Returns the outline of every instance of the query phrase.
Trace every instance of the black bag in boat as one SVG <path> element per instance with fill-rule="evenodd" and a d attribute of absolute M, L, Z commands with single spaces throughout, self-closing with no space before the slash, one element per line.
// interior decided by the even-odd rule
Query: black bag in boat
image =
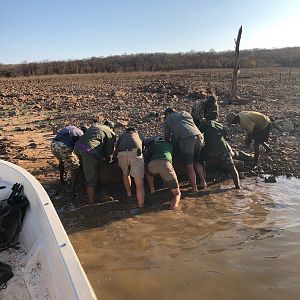
<path fill-rule="evenodd" d="M 26 208 L 29 203 L 28 199 L 22 194 L 23 187 L 20 183 L 15 183 L 12 188 L 12 191 L 8 199 L 0 201 L 0 251 L 17 237 L 21 229 L 22 222 L 25 214 Z"/>
<path fill-rule="evenodd" d="M 12 267 L 6 263 L 0 262 L 0 290 L 6 288 L 6 284 L 8 280 L 14 276 L 13 272 L 12 271 Z"/>

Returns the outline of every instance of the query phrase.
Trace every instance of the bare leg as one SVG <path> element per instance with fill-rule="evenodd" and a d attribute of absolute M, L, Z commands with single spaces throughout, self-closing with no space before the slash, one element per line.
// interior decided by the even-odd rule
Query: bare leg
<path fill-rule="evenodd" d="M 247 153 L 243 151 L 234 151 L 234 155 L 233 158 L 238 160 L 245 161 L 252 161 L 253 159 L 253 155 Z"/>
<path fill-rule="evenodd" d="M 88 202 L 91 206 L 94 202 L 95 194 L 95 187 L 93 186 L 87 186 L 86 190 L 87 190 L 88 198 Z"/>
<path fill-rule="evenodd" d="M 192 164 L 187 164 L 186 166 L 186 170 L 188 178 L 192 187 L 192 192 L 197 192 L 198 190 L 196 182 L 196 176 L 194 168 L 194 165 Z"/>
<path fill-rule="evenodd" d="M 136 178 L 133 180 L 135 180 L 136 190 L 136 194 L 139 208 L 144 206 L 144 199 L 145 195 L 144 186 L 144 179 L 142 178 Z"/>
<path fill-rule="evenodd" d="M 233 166 L 230 168 L 230 172 L 234 182 L 235 186 L 236 189 L 240 189 L 241 188 L 240 184 L 239 175 L 237 170 L 235 166 Z"/>
<path fill-rule="evenodd" d="M 131 179 L 130 175 L 123 175 L 123 182 L 127 195 L 127 197 L 131 197 L 132 193 L 131 192 Z"/>
<path fill-rule="evenodd" d="M 172 195 L 173 195 L 172 200 L 170 203 L 170 209 L 174 209 L 178 207 L 179 207 L 180 197 L 181 197 L 181 193 L 179 188 L 175 189 L 171 189 Z"/>
<path fill-rule="evenodd" d="M 153 194 L 155 192 L 154 183 L 154 176 L 152 176 L 147 170 L 145 174 L 146 174 L 147 181 L 150 189 L 150 193 Z"/>
<path fill-rule="evenodd" d="M 61 183 L 64 183 L 64 162 L 60 160 L 59 163 L 60 180 Z"/>
<path fill-rule="evenodd" d="M 195 163 L 194 166 L 195 170 L 198 175 L 200 179 L 200 187 L 202 188 L 206 188 L 207 186 L 207 184 L 205 178 L 205 169 L 203 164 L 199 163 Z"/>

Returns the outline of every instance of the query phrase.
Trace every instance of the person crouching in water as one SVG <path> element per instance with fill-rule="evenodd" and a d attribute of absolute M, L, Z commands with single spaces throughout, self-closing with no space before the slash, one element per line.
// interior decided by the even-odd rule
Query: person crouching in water
<path fill-rule="evenodd" d="M 240 184 L 239 175 L 234 163 L 233 159 L 233 155 L 235 155 L 230 146 L 225 139 L 226 135 L 226 132 L 222 124 L 216 121 L 218 114 L 215 110 L 215 112 L 212 111 L 207 114 L 206 121 L 200 122 L 198 126 L 200 130 L 204 135 L 205 145 L 203 148 L 201 155 L 205 161 L 209 159 L 216 160 L 224 168 L 229 170 L 233 179 L 236 190 L 241 188 Z"/>
<path fill-rule="evenodd" d="M 160 175 L 165 187 L 170 189 L 172 193 L 172 200 L 166 204 L 170 204 L 170 209 L 176 209 L 179 205 L 181 194 L 178 181 L 177 176 L 174 169 L 172 164 L 172 160 L 173 148 L 171 144 L 165 142 L 163 137 L 158 136 L 150 139 L 145 144 L 145 159 L 147 163 L 146 172 L 146 176 L 149 186 L 151 195 L 155 192 L 154 183 L 154 176 Z"/>
<path fill-rule="evenodd" d="M 76 171 L 80 167 L 80 162 L 78 156 L 74 152 L 74 146 L 76 142 L 84 133 L 83 131 L 75 126 L 69 125 L 60 130 L 55 137 L 51 143 L 50 147 L 53 154 L 59 161 L 60 182 L 64 184 L 64 175 L 65 167 L 70 168 L 72 173 Z M 73 178 L 73 173 L 72 176 Z"/>
<path fill-rule="evenodd" d="M 145 194 L 144 189 L 144 160 L 142 152 L 142 144 L 143 136 L 139 134 L 135 128 L 129 127 L 125 131 L 119 138 L 116 144 L 116 148 L 115 152 L 117 153 L 118 163 L 123 173 L 123 182 L 127 195 L 128 200 L 132 199 L 131 182 L 131 176 L 133 176 L 136 187 L 136 196 L 139 208 L 142 208 L 144 205 L 144 198 Z"/>

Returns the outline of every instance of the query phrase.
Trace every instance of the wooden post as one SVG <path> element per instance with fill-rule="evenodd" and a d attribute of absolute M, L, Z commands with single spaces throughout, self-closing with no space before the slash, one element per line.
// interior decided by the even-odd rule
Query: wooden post
<path fill-rule="evenodd" d="M 238 35 L 236 40 L 235 41 L 235 57 L 233 74 L 232 85 L 231 97 L 232 99 L 236 99 L 237 87 L 237 77 L 240 65 L 239 64 L 239 48 L 242 31 L 242 26 L 241 26 L 238 32 Z"/>

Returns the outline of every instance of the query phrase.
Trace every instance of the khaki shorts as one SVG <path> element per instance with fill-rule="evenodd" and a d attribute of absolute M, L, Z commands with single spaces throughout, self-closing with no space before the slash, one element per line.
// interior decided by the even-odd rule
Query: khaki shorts
<path fill-rule="evenodd" d="M 52 141 L 50 147 L 53 154 L 58 160 L 63 162 L 66 167 L 72 169 L 76 169 L 80 167 L 80 161 L 78 157 L 74 152 L 72 148 L 69 147 L 65 144 L 61 142 L 57 141 Z"/>
<path fill-rule="evenodd" d="M 177 176 L 174 169 L 172 165 L 169 161 L 165 160 L 152 160 L 148 165 L 148 170 L 153 176 L 158 175 L 160 175 L 166 187 L 170 189 L 175 189 L 179 187 Z"/>
<path fill-rule="evenodd" d="M 203 148 L 204 144 L 203 136 L 201 135 L 196 135 L 198 136 L 193 136 L 186 138 L 181 139 L 178 141 L 179 147 L 182 153 L 184 158 L 185 164 L 189 164 L 198 163 L 201 161 L 200 157 L 201 149 Z"/>
<path fill-rule="evenodd" d="M 144 178 L 144 159 L 142 155 L 138 156 L 137 155 L 137 148 L 135 148 L 129 151 L 124 151 L 118 152 L 118 163 L 120 167 L 122 170 L 124 176 L 126 176 L 130 175 L 134 178 Z"/>

